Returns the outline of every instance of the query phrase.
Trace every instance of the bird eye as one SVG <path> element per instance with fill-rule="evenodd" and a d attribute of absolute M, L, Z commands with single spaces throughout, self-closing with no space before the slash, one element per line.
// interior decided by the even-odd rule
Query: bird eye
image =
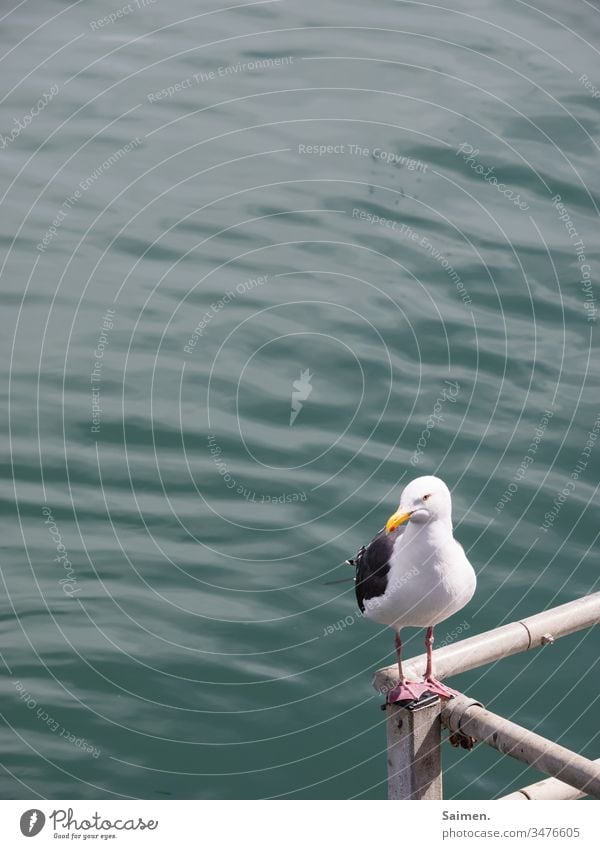
<path fill-rule="evenodd" d="M 431 496 L 431 494 L 427 494 L 423 496 L 422 499 L 424 501 L 428 500 Z"/>

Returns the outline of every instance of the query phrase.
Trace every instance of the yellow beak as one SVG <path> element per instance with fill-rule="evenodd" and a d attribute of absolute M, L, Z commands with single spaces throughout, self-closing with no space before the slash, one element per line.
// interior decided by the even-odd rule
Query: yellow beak
<path fill-rule="evenodd" d="M 410 512 L 400 513 L 402 512 L 397 511 L 389 518 L 386 524 L 385 528 L 387 533 L 390 533 L 402 524 L 409 520 L 412 513 Z"/>

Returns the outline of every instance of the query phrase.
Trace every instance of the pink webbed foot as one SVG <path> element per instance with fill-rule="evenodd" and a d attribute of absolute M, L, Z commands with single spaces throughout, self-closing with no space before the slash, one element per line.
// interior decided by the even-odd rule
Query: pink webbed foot
<path fill-rule="evenodd" d="M 404 701 L 417 701 L 427 691 L 431 689 L 430 685 L 425 682 L 416 682 L 404 680 L 400 682 L 391 690 L 387 693 L 386 700 L 387 704 L 392 704 Z"/>
<path fill-rule="evenodd" d="M 432 676 L 424 680 L 425 689 L 438 695 L 443 698 L 451 698 L 460 694 L 459 692 L 449 687 Z"/>

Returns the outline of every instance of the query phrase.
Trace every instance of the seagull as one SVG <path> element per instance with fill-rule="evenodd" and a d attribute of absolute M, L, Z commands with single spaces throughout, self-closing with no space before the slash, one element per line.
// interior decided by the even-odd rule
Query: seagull
<path fill-rule="evenodd" d="M 418 699 L 427 691 L 445 698 L 451 698 L 458 693 L 436 679 L 433 673 L 432 652 L 434 627 L 465 606 L 473 596 L 476 585 L 476 575 L 461 545 L 453 536 L 451 494 L 445 483 L 435 476 L 423 476 L 410 481 L 402 491 L 398 508 L 368 546 L 363 546 L 348 564 L 355 567 L 355 587 L 358 606 L 365 617 L 394 629 L 399 682 L 386 696 L 387 704 Z M 402 645 L 400 632 L 403 627 L 425 627 L 427 660 L 424 681 L 409 681 L 404 677 L 401 658 Z"/>

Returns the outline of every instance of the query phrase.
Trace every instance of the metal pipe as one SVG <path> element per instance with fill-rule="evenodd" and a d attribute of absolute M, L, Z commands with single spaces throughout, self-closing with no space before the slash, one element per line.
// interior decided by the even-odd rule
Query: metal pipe
<path fill-rule="evenodd" d="M 520 620 L 460 641 L 452 645 L 438 649 L 433 652 L 434 671 L 437 678 L 442 679 L 526 650 L 553 643 L 557 639 L 600 622 L 600 591 Z M 380 692 L 386 692 L 393 688 L 398 680 L 397 664 L 377 671 L 372 685 Z M 412 677 L 423 677 L 427 656 L 423 654 L 403 662 L 404 673 Z"/>
<path fill-rule="evenodd" d="M 587 794 L 555 778 L 548 778 L 501 797 L 500 800 L 572 800 L 581 798 Z M 594 763 L 600 764 L 600 759 L 596 759 Z"/>
<path fill-rule="evenodd" d="M 461 695 L 448 700 L 442 708 L 441 717 L 442 724 L 449 728 L 451 733 L 474 738 L 484 743 L 569 785 L 594 798 L 600 798 L 600 764 L 570 751 L 570 750 L 493 713 L 476 704 L 470 698 Z"/>

